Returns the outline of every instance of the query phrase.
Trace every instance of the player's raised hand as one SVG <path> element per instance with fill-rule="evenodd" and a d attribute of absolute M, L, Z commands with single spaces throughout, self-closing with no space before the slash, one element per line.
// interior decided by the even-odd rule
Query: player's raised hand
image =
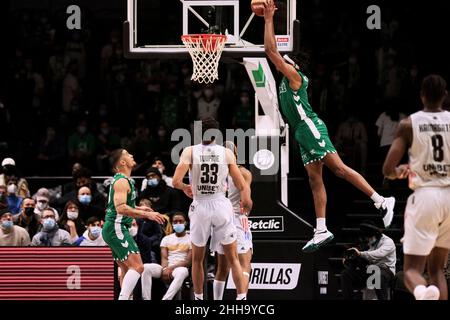
<path fill-rule="evenodd" d="M 160 224 L 163 224 L 165 222 L 165 218 L 161 214 L 157 212 L 152 211 L 150 212 L 146 212 L 146 218 L 150 220 L 152 220 Z"/>
<path fill-rule="evenodd" d="M 273 0 L 268 0 L 264 2 L 264 17 L 266 20 L 273 19 L 274 14 L 277 9 L 275 5 Z"/>

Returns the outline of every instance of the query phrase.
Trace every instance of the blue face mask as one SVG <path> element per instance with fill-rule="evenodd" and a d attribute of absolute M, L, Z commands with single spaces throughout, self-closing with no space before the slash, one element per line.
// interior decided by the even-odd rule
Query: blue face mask
<path fill-rule="evenodd" d="M 184 232 L 185 228 L 185 224 L 173 224 L 173 228 L 176 233 L 180 233 Z"/>
<path fill-rule="evenodd" d="M 13 222 L 8 220 L 6 220 L 2 222 L 2 227 L 6 230 L 11 230 L 13 227 Z"/>
<path fill-rule="evenodd" d="M 78 200 L 79 198 L 80 203 L 84 204 L 86 205 L 90 203 L 92 198 L 91 195 L 79 195 Z"/>
<path fill-rule="evenodd" d="M 98 226 L 94 226 L 90 228 L 90 232 L 91 234 L 94 238 L 98 238 L 101 234 L 102 232 L 102 228 Z"/>
<path fill-rule="evenodd" d="M 53 229 L 55 227 L 56 223 L 56 221 L 52 218 L 46 218 L 43 223 L 43 227 L 44 231 L 48 231 Z"/>
<path fill-rule="evenodd" d="M 147 180 L 147 182 L 148 186 L 152 187 L 156 187 L 157 186 L 159 182 L 157 178 L 155 178 Z"/>

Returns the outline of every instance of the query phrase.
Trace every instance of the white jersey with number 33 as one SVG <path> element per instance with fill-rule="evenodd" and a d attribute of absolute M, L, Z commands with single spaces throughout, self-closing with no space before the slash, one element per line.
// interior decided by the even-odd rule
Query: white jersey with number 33
<path fill-rule="evenodd" d="M 214 196 L 221 196 L 225 197 L 225 194 L 227 185 L 226 181 L 229 171 L 226 155 L 226 149 L 222 146 L 214 144 L 206 145 L 200 144 L 192 147 L 192 160 L 190 174 L 193 195 L 194 199 L 216 198 Z"/>
<path fill-rule="evenodd" d="M 410 165 L 411 173 L 409 183 L 411 189 L 415 190 L 422 187 L 450 187 L 450 112 L 444 111 L 445 112 L 433 113 L 421 111 L 411 115 L 413 134 L 412 146 L 409 151 Z"/>

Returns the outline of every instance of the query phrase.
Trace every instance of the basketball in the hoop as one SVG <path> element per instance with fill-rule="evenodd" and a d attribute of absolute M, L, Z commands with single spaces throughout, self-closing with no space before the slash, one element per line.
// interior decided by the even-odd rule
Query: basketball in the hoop
<path fill-rule="evenodd" d="M 263 17 L 264 15 L 264 5 L 266 2 L 266 0 L 252 0 L 251 3 L 251 8 L 254 13 L 258 16 Z"/>

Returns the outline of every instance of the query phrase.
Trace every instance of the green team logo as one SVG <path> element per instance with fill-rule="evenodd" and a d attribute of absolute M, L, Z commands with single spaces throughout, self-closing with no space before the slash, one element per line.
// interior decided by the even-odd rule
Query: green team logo
<path fill-rule="evenodd" d="M 257 70 L 253 70 L 252 73 L 254 80 L 256 84 L 256 87 L 260 88 L 261 87 L 265 87 L 266 83 L 266 78 L 261 63 L 259 63 L 258 68 Z"/>
<path fill-rule="evenodd" d="M 282 82 L 279 88 L 279 92 L 280 94 L 288 92 L 287 91 L 286 86 L 284 82 Z"/>

